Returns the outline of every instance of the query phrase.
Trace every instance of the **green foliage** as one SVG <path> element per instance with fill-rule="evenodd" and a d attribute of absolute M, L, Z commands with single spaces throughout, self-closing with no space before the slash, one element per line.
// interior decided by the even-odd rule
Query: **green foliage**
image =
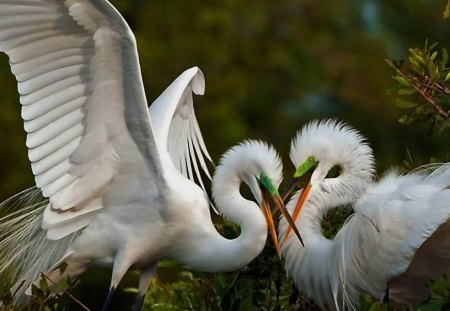
<path fill-rule="evenodd" d="M 384 304 L 376 300 L 372 297 L 370 295 L 364 294 L 360 296 L 360 298 L 358 308 L 361 311 L 386 311 L 389 309 L 387 304 Z"/>
<path fill-rule="evenodd" d="M 396 105 L 407 113 L 400 118 L 399 122 L 406 124 L 423 121 L 428 123 L 431 132 L 435 126 L 441 131 L 450 126 L 450 68 L 448 65 L 449 58 L 447 50 L 443 47 L 440 53 L 436 49 L 436 43 L 430 45 L 426 42 L 423 48 L 413 48 L 409 49 L 409 54 L 408 61 L 398 63 L 388 60 L 387 63 L 395 70 L 396 74 L 393 78 L 397 81 L 397 94 Z"/>
<path fill-rule="evenodd" d="M 327 213 L 321 222 L 321 230 L 324 237 L 330 239 L 334 238 L 337 233 L 341 229 L 344 224 L 346 220 L 353 212 L 352 206 L 343 206 L 332 210 Z"/>
<path fill-rule="evenodd" d="M 68 278 L 63 278 L 56 283 L 54 282 L 43 273 L 40 278 L 35 284 L 31 284 L 31 294 L 27 304 L 20 310 L 25 311 L 37 310 L 52 311 L 64 310 L 65 308 L 60 305 L 60 299 L 63 295 L 67 295 L 76 302 L 79 306 L 86 310 L 86 307 L 74 297 L 70 293 L 70 291 L 79 283 Z M 5 291 L 0 298 L 0 301 L 3 305 L 6 311 L 19 311 L 18 307 L 14 306 L 13 301 L 13 297 L 17 294 L 9 291 Z M 60 268 L 62 273 L 63 273 L 67 265 L 62 264 Z M 23 282 L 21 286 L 24 286 Z"/>
<path fill-rule="evenodd" d="M 450 283 L 448 278 L 445 274 L 443 277 L 435 281 L 430 281 L 427 286 L 432 290 L 433 294 L 432 298 L 429 299 L 420 305 L 418 306 L 418 310 L 423 311 L 446 310 L 450 309 Z"/>

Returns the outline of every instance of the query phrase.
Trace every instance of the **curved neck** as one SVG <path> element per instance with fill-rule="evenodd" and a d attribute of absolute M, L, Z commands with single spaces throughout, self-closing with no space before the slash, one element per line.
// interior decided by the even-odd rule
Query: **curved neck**
<path fill-rule="evenodd" d="M 334 305 L 333 297 L 338 295 L 339 287 L 332 281 L 339 277 L 339 263 L 342 259 L 336 257 L 338 244 L 337 240 L 329 240 L 322 235 L 321 222 L 329 210 L 344 205 L 352 203 L 360 196 L 369 183 L 369 178 L 360 179 L 351 171 L 344 171 L 339 177 L 322 180 L 311 187 L 309 196 L 301 210 L 296 223 L 298 229 L 304 241 L 305 247 L 301 246 L 292 234 L 280 245 L 286 261 L 286 268 L 289 274 L 296 276 L 295 282 L 299 288 L 307 289 L 310 296 L 321 305 Z M 299 199 L 300 193 L 298 192 L 292 198 L 286 207 L 292 212 Z M 280 225 L 282 237 L 287 227 L 284 220 Z M 314 274 L 310 271 L 319 271 Z"/>
<path fill-rule="evenodd" d="M 307 201 L 301 211 L 297 221 L 297 225 L 301 233 L 305 230 L 305 245 L 307 237 L 312 235 L 318 238 L 317 235 L 323 238 L 321 230 L 321 222 L 328 212 L 332 209 L 347 205 L 352 204 L 358 199 L 368 186 L 371 180 L 371 175 L 363 176 L 354 173 L 359 170 L 345 170 L 338 178 L 326 178 L 311 187 L 310 193 Z M 293 199 L 292 201 L 297 202 L 297 200 Z"/>
<path fill-rule="evenodd" d="M 225 170 L 218 167 L 213 180 L 213 193 L 217 209 L 222 213 L 224 217 L 238 224 L 241 230 L 241 234 L 235 239 L 228 239 L 220 235 L 216 230 L 211 221 L 209 221 L 210 226 L 205 225 L 201 228 L 197 229 L 201 231 L 192 232 L 192 236 L 186 237 L 185 252 L 178 257 L 189 267 L 198 270 L 208 272 L 223 272 L 237 270 L 251 262 L 264 248 L 267 236 L 267 225 L 264 217 L 257 204 L 242 197 L 239 191 L 241 180 L 238 176 L 238 172 L 229 167 Z"/>
<path fill-rule="evenodd" d="M 340 300 L 341 290 L 341 281 L 336 282 L 341 276 L 339 270 L 342 258 L 335 257 L 339 254 L 336 250 L 339 246 L 337 240 L 330 240 L 323 236 L 322 231 L 321 222 L 329 210 L 354 201 L 345 188 L 340 188 L 340 190 L 333 193 L 327 193 L 320 191 L 321 187 L 311 188 L 309 198 L 301 210 L 298 218 L 296 222 L 297 227 L 304 241 L 305 247 L 301 245 L 292 233 L 287 240 L 282 242 L 281 247 L 284 259 L 286 257 L 286 269 L 289 275 L 292 275 L 297 286 L 301 291 L 305 291 L 314 301 L 322 307 L 335 305 L 335 299 Z M 293 211 L 301 193 L 296 193 L 292 198 L 287 206 L 288 211 Z M 287 228 L 287 223 L 283 220 L 281 228 Z M 279 235 L 284 236 L 285 229 Z"/>

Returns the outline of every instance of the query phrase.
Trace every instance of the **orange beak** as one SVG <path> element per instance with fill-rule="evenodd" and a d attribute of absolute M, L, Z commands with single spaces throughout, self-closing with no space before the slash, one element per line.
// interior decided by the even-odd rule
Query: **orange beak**
<path fill-rule="evenodd" d="M 263 198 L 262 209 L 268 226 L 269 232 L 272 238 L 274 245 L 275 248 L 279 258 L 281 259 L 281 253 L 279 245 L 278 237 L 277 237 L 275 225 L 273 220 L 271 210 L 266 197 L 265 192 L 263 192 Z"/>
<path fill-rule="evenodd" d="M 267 223 L 270 234 L 274 243 L 274 246 L 280 259 L 281 259 L 281 253 L 275 225 L 273 219 L 273 215 L 271 211 L 270 207 L 268 203 L 267 192 L 264 188 L 261 188 L 263 201 L 262 205 L 262 209 Z M 271 196 L 277 208 L 286 219 L 289 225 L 289 229 L 293 229 L 303 246 L 303 241 L 297 228 L 286 208 L 283 201 L 279 195 L 275 196 Z"/>
<path fill-rule="evenodd" d="M 298 201 L 294 210 L 292 218 L 294 222 L 296 221 L 302 208 L 308 197 L 311 188 L 311 184 L 309 181 L 303 190 Z M 285 235 L 285 239 L 287 239 L 291 231 L 291 227 L 288 227 L 288 228 Z"/>

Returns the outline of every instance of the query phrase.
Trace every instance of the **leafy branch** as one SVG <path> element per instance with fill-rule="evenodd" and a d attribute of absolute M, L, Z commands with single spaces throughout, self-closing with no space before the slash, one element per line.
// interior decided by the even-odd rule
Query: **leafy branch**
<path fill-rule="evenodd" d="M 441 130 L 449 126 L 450 120 L 450 67 L 448 67 L 449 56 L 447 50 L 443 48 L 440 55 L 436 49 L 436 43 L 429 46 L 426 42 L 423 48 L 413 48 L 409 49 L 408 61 L 394 62 L 396 61 L 386 60 L 387 64 L 394 69 L 395 73 L 393 77 L 397 82 L 396 88 L 398 97 L 395 102 L 397 106 L 409 112 L 399 119 L 400 123 L 410 124 L 416 121 L 429 121 L 432 128 L 436 126 Z"/>

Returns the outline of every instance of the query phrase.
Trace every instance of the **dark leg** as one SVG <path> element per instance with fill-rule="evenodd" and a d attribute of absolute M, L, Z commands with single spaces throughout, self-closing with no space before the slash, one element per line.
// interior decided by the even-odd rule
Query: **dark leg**
<path fill-rule="evenodd" d="M 116 289 L 115 287 L 111 287 L 109 291 L 105 301 L 101 310 L 104 311 L 110 310 L 109 309 L 109 307 L 111 303 L 113 295 L 114 295 Z"/>
<path fill-rule="evenodd" d="M 133 310 L 136 311 L 141 311 L 144 301 L 145 295 L 138 294 L 136 297 L 136 298 Z"/>
<path fill-rule="evenodd" d="M 389 308 L 389 283 L 388 281 L 385 294 L 383 298 L 383 303 L 388 305 Z"/>

